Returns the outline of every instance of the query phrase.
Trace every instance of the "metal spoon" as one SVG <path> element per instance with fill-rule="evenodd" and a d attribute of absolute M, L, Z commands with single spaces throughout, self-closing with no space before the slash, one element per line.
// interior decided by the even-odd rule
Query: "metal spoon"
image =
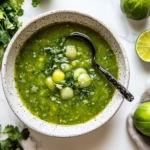
<path fill-rule="evenodd" d="M 129 101 L 130 101 L 130 102 L 134 100 L 134 96 L 119 82 L 108 72 L 101 66 L 96 62 L 96 57 L 95 59 L 96 54 L 96 50 L 90 38 L 86 35 L 79 32 L 74 32 L 70 34 L 67 38 L 73 38 L 81 40 L 88 44 L 91 50 L 92 54 L 92 61 L 93 65 L 95 65 L 98 70 L 107 78 L 118 91 L 120 91 L 120 92 L 124 97 L 125 98 Z"/>

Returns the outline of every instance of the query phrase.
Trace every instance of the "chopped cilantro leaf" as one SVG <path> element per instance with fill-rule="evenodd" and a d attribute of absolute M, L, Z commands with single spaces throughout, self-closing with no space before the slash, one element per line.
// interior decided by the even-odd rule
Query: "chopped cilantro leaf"
<path fill-rule="evenodd" d="M 52 74 L 53 71 L 58 67 L 57 65 L 61 63 L 67 63 L 68 61 L 67 57 L 65 56 L 65 52 L 66 50 L 64 46 L 63 48 L 64 43 L 66 39 L 67 38 L 63 37 L 59 39 L 58 39 L 56 43 L 55 42 L 55 46 L 51 48 L 52 47 L 47 47 L 41 50 L 44 53 L 50 54 L 50 58 L 48 62 L 45 63 L 45 68 L 44 73 L 47 74 Z"/>
<path fill-rule="evenodd" d="M 29 132 L 27 128 L 25 128 L 21 131 L 22 139 L 26 140 L 29 136 L 30 133 Z"/>
<path fill-rule="evenodd" d="M 39 4 L 40 4 L 41 0 L 32 0 L 32 6 L 35 7 Z"/>
<path fill-rule="evenodd" d="M 81 101 L 82 99 L 83 101 L 84 97 L 89 97 L 93 95 L 94 94 L 93 90 L 94 92 L 94 86 L 91 85 L 91 86 L 81 89 L 77 88 L 75 90 L 75 95 L 78 95 Z"/>
<path fill-rule="evenodd" d="M 30 91 L 32 93 L 37 93 L 38 91 L 38 87 L 37 87 L 34 85 L 32 85 Z"/>
<path fill-rule="evenodd" d="M 0 133 L 7 134 L 8 136 L 9 137 L 4 140 L 1 140 L 0 143 L 0 150 L 14 150 L 18 149 L 23 150 L 23 148 L 20 143 L 20 141 L 24 139 L 25 141 L 28 138 L 30 133 L 29 132 L 27 128 L 24 129 L 20 132 L 18 128 L 19 127 L 15 127 L 12 125 L 7 125 L 4 130 L 4 131 Z M 1 124 L 0 126 L 1 128 Z"/>

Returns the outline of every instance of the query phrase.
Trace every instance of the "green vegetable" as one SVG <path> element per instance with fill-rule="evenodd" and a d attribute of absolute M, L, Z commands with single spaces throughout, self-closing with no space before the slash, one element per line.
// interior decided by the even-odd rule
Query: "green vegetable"
<path fill-rule="evenodd" d="M 85 88 L 80 89 L 82 88 L 78 89 L 79 88 L 75 89 L 75 93 L 74 91 L 75 95 L 78 95 L 80 99 L 80 100 L 84 100 L 83 99 L 88 97 L 89 99 L 93 94 L 94 96 L 94 92 L 95 88 L 94 86 L 90 86 Z"/>
<path fill-rule="evenodd" d="M 62 65 L 61 63 L 61 68 L 63 72 L 67 72 L 71 70 L 71 65 L 64 63 Z"/>
<path fill-rule="evenodd" d="M 23 11 L 21 7 L 23 2 L 23 0 L 6 0 L 0 3 L 0 64 L 2 61 L 2 57 L 3 59 L 4 52 L 8 44 L 13 36 L 19 28 L 21 25 L 22 24 L 18 21 L 18 17 L 22 15 L 23 15 Z"/>
<path fill-rule="evenodd" d="M 18 127 L 15 127 L 11 125 L 7 125 L 3 131 L 3 132 L 0 133 L 7 134 L 8 136 L 9 137 L 4 140 L 1 140 L 0 143 L 0 150 L 16 150 L 18 148 L 21 150 L 23 150 L 23 146 L 22 148 L 20 141 L 21 143 L 21 140 L 26 140 L 29 136 L 30 133 L 29 132 L 27 128 L 25 128 L 21 131 L 19 131 Z"/>
<path fill-rule="evenodd" d="M 45 83 L 48 88 L 53 91 L 54 91 L 56 87 L 55 86 L 53 79 L 49 76 L 48 78 L 47 76 Z"/>
<path fill-rule="evenodd" d="M 64 87 L 66 88 L 62 88 L 60 92 L 60 95 L 63 100 L 67 100 L 72 98 L 74 95 L 73 89 L 69 87 Z"/>
<path fill-rule="evenodd" d="M 37 93 L 38 91 L 38 87 L 37 87 L 34 85 L 32 85 L 30 91 L 32 93 Z"/>
<path fill-rule="evenodd" d="M 125 15 L 129 18 L 136 20 L 141 20 L 149 17 L 150 13 L 150 0 L 121 0 L 121 9 Z"/>
<path fill-rule="evenodd" d="M 80 74 L 84 73 L 88 73 L 87 72 L 84 68 L 79 68 L 75 70 L 74 73 L 74 79 L 77 79 L 78 78 Z"/>
<path fill-rule="evenodd" d="M 40 1 L 42 0 L 32 0 L 32 6 L 35 7 L 42 2 Z"/>
<path fill-rule="evenodd" d="M 78 83 L 80 88 L 84 88 L 90 86 L 91 82 L 91 80 L 90 76 L 86 73 L 81 73 L 83 74 L 79 75 L 78 79 Z"/>
<path fill-rule="evenodd" d="M 20 27 L 23 24 L 19 22 L 18 17 L 23 15 L 23 12 L 22 5 L 24 1 L 25 0 L 1 0 L 0 3 L 0 64 L 1 64 L 5 50 L 11 39 L 16 32 Z M 40 0 L 32 0 L 32 5 L 35 7 L 42 1 Z"/>
<path fill-rule="evenodd" d="M 66 38 L 65 37 L 61 37 L 61 38 L 56 41 L 58 42 L 56 42 L 54 47 L 53 48 L 47 47 L 43 49 L 43 52 L 44 54 L 47 53 L 51 55 L 50 61 L 49 59 L 45 64 L 45 68 L 47 69 L 44 70 L 45 74 L 52 74 L 52 73 L 57 67 L 56 63 L 57 64 L 58 63 L 62 64 L 60 63 L 68 63 L 68 60 L 65 56 L 65 48 L 63 46 L 65 42 Z"/>
<path fill-rule="evenodd" d="M 146 102 L 142 104 L 141 104 L 136 110 L 134 114 L 134 122 L 135 126 L 142 134 L 147 136 L 150 137 L 150 102 Z"/>
<path fill-rule="evenodd" d="M 73 46 L 67 46 L 66 49 L 66 57 L 71 60 L 75 60 L 77 55 L 77 52 L 75 47 Z"/>
<path fill-rule="evenodd" d="M 72 72 L 67 72 L 66 75 L 64 82 L 61 82 L 61 84 L 65 87 L 70 87 L 74 89 L 77 88 L 78 84 L 77 86 L 77 82 L 78 81 L 74 80 Z"/>

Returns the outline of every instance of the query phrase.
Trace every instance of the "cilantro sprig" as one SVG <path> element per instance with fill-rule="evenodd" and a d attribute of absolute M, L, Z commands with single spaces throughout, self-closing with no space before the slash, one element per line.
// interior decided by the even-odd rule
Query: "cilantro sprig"
<path fill-rule="evenodd" d="M 0 64 L 1 64 L 5 50 L 11 39 L 20 27 L 23 24 L 19 22 L 19 17 L 23 15 L 23 11 L 22 7 L 24 0 L 0 0 Z M 40 0 L 32 0 L 32 6 L 35 7 L 42 1 Z"/>
<path fill-rule="evenodd" d="M 2 61 L 2 59 L 6 48 L 11 39 L 16 32 L 19 28 L 21 25 L 22 24 L 18 21 L 18 17 L 23 15 L 23 11 L 21 7 L 23 2 L 23 0 L 4 0 L 4 1 L 0 3 L 0 64 Z"/>
<path fill-rule="evenodd" d="M 66 38 L 64 37 L 62 37 L 56 41 L 55 46 L 51 48 L 52 47 L 44 47 L 46 48 L 42 49 L 42 52 L 49 54 L 50 54 L 50 58 L 48 62 L 45 63 L 45 71 L 44 69 L 45 74 L 52 74 L 52 73 L 58 66 L 59 65 L 62 63 L 67 63 L 68 61 L 67 57 L 65 56 L 65 52 L 66 50 L 64 46 L 64 45 Z"/>
<path fill-rule="evenodd" d="M 22 148 L 20 141 L 21 143 L 21 140 L 26 140 L 29 136 L 30 134 L 27 128 L 25 128 L 21 131 L 20 132 L 17 126 L 9 125 L 7 125 L 1 133 L 3 134 L 7 134 L 8 137 L 5 140 L 1 140 L 0 143 L 0 150 L 16 150 L 18 148 L 21 150 L 23 150 L 23 146 Z M 1 124 L 0 126 L 1 128 Z"/>

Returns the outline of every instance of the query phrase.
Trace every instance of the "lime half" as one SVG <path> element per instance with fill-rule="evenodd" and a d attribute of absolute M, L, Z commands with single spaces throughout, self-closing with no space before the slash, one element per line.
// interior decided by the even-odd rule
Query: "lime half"
<path fill-rule="evenodd" d="M 138 55 L 143 61 L 150 62 L 150 30 L 148 30 L 144 32 L 140 34 L 140 35 L 137 40 L 136 45 L 136 51 Z"/>

